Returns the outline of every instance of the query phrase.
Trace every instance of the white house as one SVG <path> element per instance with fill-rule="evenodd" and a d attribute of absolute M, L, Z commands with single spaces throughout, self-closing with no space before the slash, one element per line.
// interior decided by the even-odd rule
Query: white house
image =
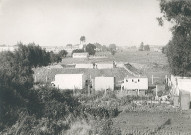
<path fill-rule="evenodd" d="M 104 90 L 108 90 L 106 89 L 111 90 L 113 91 L 114 89 L 115 78 L 113 77 L 105 77 L 101 76 L 103 77 L 95 77 L 94 85 L 95 89 L 95 91 Z"/>
<path fill-rule="evenodd" d="M 60 89 L 81 89 L 85 88 L 86 78 L 87 77 L 83 74 L 56 74 L 55 77 L 55 81 L 51 82 L 52 85 Z"/>
<path fill-rule="evenodd" d="M 146 77 L 128 77 L 124 78 L 124 81 L 121 86 L 121 90 L 148 90 L 148 78 Z"/>
<path fill-rule="evenodd" d="M 86 52 L 82 53 L 73 53 L 73 58 L 88 58 L 89 56 L 90 55 Z"/>

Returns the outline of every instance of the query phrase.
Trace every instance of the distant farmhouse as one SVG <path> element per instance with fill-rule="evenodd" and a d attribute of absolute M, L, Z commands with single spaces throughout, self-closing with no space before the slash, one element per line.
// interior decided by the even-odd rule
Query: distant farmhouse
<path fill-rule="evenodd" d="M 7 51 L 12 51 L 13 52 L 16 48 L 17 50 L 18 46 L 14 46 L 4 45 L 0 45 L 0 52 Z"/>
<path fill-rule="evenodd" d="M 90 55 L 86 52 L 82 53 L 73 53 L 73 56 L 71 57 L 76 58 L 88 58 L 89 56 Z"/>
<path fill-rule="evenodd" d="M 60 53 L 58 52 L 64 49 L 62 48 L 64 47 L 55 46 L 44 46 L 43 48 L 48 52 Z"/>
<path fill-rule="evenodd" d="M 71 45 L 73 44 L 68 44 L 64 47 L 64 51 L 65 49 L 68 53 L 68 55 L 71 55 L 73 50 L 79 49 L 83 49 L 83 47 L 87 44 L 82 43 L 81 44 Z"/>

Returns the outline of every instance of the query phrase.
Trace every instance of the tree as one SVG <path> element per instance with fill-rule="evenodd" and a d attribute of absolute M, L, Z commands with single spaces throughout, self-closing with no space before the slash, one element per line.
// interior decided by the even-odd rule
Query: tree
<path fill-rule="evenodd" d="M 162 52 L 163 54 L 167 54 L 167 46 L 163 46 L 165 47 L 162 47 Z"/>
<path fill-rule="evenodd" d="M 59 54 L 55 54 L 55 53 L 51 51 L 50 53 L 49 51 L 50 58 L 50 62 L 53 63 L 58 63 L 62 61 L 61 55 Z"/>
<path fill-rule="evenodd" d="M 72 55 L 74 53 L 80 53 L 84 52 L 84 49 L 76 49 L 72 51 Z"/>
<path fill-rule="evenodd" d="M 109 50 L 107 46 L 105 45 L 102 46 L 102 51 L 104 52 Z"/>
<path fill-rule="evenodd" d="M 144 51 L 150 51 L 150 46 L 149 45 L 145 45 L 143 48 Z"/>
<path fill-rule="evenodd" d="M 85 36 L 81 36 L 80 39 L 80 43 L 82 43 L 86 41 L 86 40 Z"/>
<path fill-rule="evenodd" d="M 139 51 L 143 51 L 144 49 L 144 43 L 142 41 L 139 48 Z"/>
<path fill-rule="evenodd" d="M 45 66 L 49 64 L 50 62 L 50 58 L 49 53 L 48 53 L 43 49 L 37 45 L 36 46 L 33 42 L 32 44 L 28 44 L 27 46 L 21 43 L 18 43 L 18 49 L 13 52 L 9 52 L 9 51 L 1 53 L 0 56 L 0 107 L 1 105 L 0 114 L 0 129 L 8 125 L 8 126 L 12 124 L 17 120 L 19 113 L 19 109 L 28 106 L 31 98 L 36 101 L 31 95 L 29 91 L 30 91 L 33 86 L 33 72 L 32 68 L 35 67 Z M 28 112 L 32 111 L 34 109 L 29 109 Z"/>
<path fill-rule="evenodd" d="M 59 57 L 67 57 L 65 56 L 69 53 L 65 50 L 61 50 L 61 52 L 60 50 L 58 54 L 61 56 Z"/>
<path fill-rule="evenodd" d="M 109 47 L 109 49 L 112 55 L 115 55 L 116 51 L 116 45 L 114 44 L 110 44 Z"/>
<path fill-rule="evenodd" d="M 184 76 L 191 76 L 191 44 L 190 46 L 191 40 L 191 1 L 173 0 L 161 0 L 160 3 L 161 13 L 163 13 L 163 17 L 159 19 L 166 20 L 172 22 L 173 22 L 174 26 L 171 29 L 173 37 L 167 46 L 167 53 L 168 61 L 170 66 L 171 72 L 173 75 Z"/>
<path fill-rule="evenodd" d="M 89 43 L 86 47 L 86 51 L 90 54 L 88 55 L 95 55 L 96 49 L 95 51 L 96 47 L 94 44 Z"/>
<path fill-rule="evenodd" d="M 116 51 L 116 44 L 110 44 L 109 46 L 109 50 L 111 51 L 115 50 L 113 51 Z"/>

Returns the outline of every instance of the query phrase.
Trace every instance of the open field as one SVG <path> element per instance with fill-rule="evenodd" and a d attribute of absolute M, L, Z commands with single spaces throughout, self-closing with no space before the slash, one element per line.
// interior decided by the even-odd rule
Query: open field
<path fill-rule="evenodd" d="M 120 128 L 122 132 L 122 135 L 190 135 L 191 133 L 191 128 L 190 130 L 191 124 L 191 117 L 190 112 L 183 112 L 185 113 L 179 112 L 132 112 L 123 112 L 125 113 L 121 113 L 118 117 L 114 118 L 114 124 L 115 126 Z"/>

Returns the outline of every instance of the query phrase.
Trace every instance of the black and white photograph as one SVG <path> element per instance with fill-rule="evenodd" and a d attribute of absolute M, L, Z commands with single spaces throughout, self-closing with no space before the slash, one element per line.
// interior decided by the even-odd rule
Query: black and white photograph
<path fill-rule="evenodd" d="M 0 0 L 0 135 L 191 135 L 191 0 Z"/>

